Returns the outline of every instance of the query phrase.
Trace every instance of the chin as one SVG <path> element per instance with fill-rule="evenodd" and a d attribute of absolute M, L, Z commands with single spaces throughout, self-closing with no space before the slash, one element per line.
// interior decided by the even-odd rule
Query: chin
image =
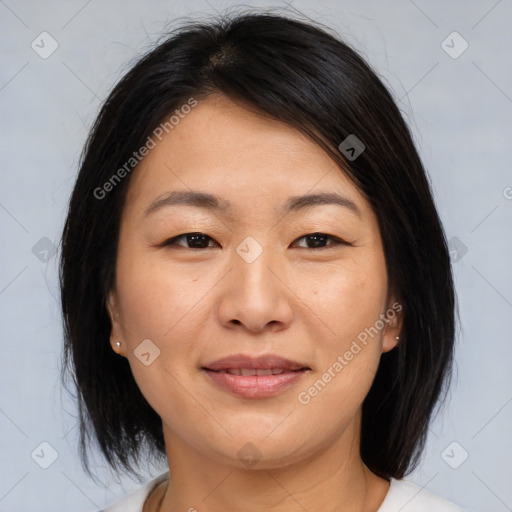
<path fill-rule="evenodd" d="M 267 431 L 252 435 L 242 429 L 238 432 L 245 432 L 244 435 L 239 435 L 229 439 L 226 444 L 208 447 L 215 453 L 214 457 L 221 463 L 253 471 L 263 469 L 276 469 L 286 467 L 305 459 L 315 450 L 311 447 L 309 450 L 304 444 L 304 439 L 296 440 L 293 435 L 288 435 L 285 430 L 278 435 L 276 431 L 269 436 Z"/>

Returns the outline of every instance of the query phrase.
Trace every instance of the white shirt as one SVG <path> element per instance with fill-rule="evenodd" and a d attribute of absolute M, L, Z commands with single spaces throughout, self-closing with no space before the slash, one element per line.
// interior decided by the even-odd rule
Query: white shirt
<path fill-rule="evenodd" d="M 411 482 L 404 480 L 391 479 L 389 491 L 377 512 L 465 512 L 460 507 L 445 499 L 431 493 Z M 158 484 L 169 477 L 169 472 L 166 472 L 145 484 L 134 492 L 126 496 L 114 504 L 104 509 L 104 512 L 142 512 L 144 503 L 148 496 Z"/>

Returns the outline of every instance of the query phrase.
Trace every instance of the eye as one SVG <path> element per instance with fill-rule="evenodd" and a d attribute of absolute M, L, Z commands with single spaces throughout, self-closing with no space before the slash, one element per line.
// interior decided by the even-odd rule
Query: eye
<path fill-rule="evenodd" d="M 172 238 L 168 240 L 161 244 L 163 247 L 170 246 L 180 246 L 185 248 L 194 249 L 203 249 L 209 247 L 208 242 L 209 240 L 213 242 L 213 239 L 207 235 L 203 233 L 197 232 L 192 233 L 186 233 Z M 177 243 L 180 241 L 184 241 L 185 245 L 182 243 Z"/>
<path fill-rule="evenodd" d="M 163 247 L 172 246 L 183 247 L 187 249 L 205 249 L 209 247 L 213 247 L 216 245 L 210 245 L 209 242 L 213 242 L 218 245 L 211 237 L 203 233 L 197 232 L 192 233 L 185 233 L 169 239 L 160 245 Z M 311 249 L 323 249 L 339 245 L 350 245 L 349 243 L 339 238 L 323 233 L 318 232 L 305 235 L 297 239 L 294 243 L 301 240 L 305 240 L 307 245 L 311 243 L 312 247 L 304 246 L 300 248 Z"/>
<path fill-rule="evenodd" d="M 330 246 L 345 245 L 351 245 L 343 240 L 328 234 L 322 233 L 317 232 L 302 236 L 296 240 L 305 240 L 312 243 L 313 247 L 301 247 L 306 249 L 325 248 L 329 248 Z M 325 245 L 329 241 L 333 242 L 332 243 Z"/>

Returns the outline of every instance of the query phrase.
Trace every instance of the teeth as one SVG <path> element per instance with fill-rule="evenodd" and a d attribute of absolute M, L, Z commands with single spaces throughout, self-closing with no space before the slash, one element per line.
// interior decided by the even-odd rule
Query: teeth
<path fill-rule="evenodd" d="M 275 375 L 279 375 L 285 372 L 287 370 L 277 368 L 269 369 L 239 368 L 231 368 L 223 370 L 219 370 L 219 373 L 226 373 L 234 375 L 243 376 L 260 376 Z"/>

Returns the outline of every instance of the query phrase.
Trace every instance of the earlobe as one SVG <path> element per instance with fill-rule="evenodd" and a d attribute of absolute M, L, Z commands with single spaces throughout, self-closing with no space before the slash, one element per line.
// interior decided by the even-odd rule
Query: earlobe
<path fill-rule="evenodd" d="M 112 342 L 112 338 L 111 340 L 111 345 L 113 350 L 119 355 L 124 356 L 124 355 L 121 350 L 121 346 L 123 344 L 119 341 L 115 341 L 115 343 Z"/>
<path fill-rule="evenodd" d="M 390 351 L 396 347 L 399 344 L 400 340 L 400 336 L 398 335 L 394 336 L 387 334 L 385 334 L 383 338 L 382 350 L 382 354 Z"/>

